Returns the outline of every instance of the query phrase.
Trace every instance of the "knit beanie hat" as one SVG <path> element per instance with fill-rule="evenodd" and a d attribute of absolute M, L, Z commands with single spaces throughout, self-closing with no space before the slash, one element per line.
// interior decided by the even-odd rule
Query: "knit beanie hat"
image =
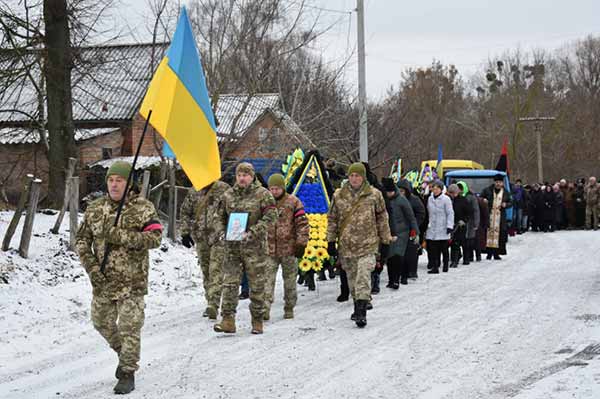
<path fill-rule="evenodd" d="M 116 175 L 120 176 L 125 179 L 128 179 L 130 171 L 131 171 L 132 167 L 130 163 L 123 161 L 115 161 L 109 168 L 106 175 L 106 180 L 108 180 L 109 176 L 114 175 Z"/>
<path fill-rule="evenodd" d="M 242 162 L 236 166 L 236 174 L 240 173 L 240 172 L 255 176 L 255 172 L 254 168 L 252 164 L 247 162 Z"/>
<path fill-rule="evenodd" d="M 457 194 L 461 191 L 460 190 L 457 184 L 452 184 L 448 187 L 447 191 L 448 193 L 453 194 Z"/>
<path fill-rule="evenodd" d="M 396 186 L 394 183 L 393 179 L 388 177 L 385 177 L 381 180 L 384 191 L 389 192 L 395 192 L 396 190 Z"/>
<path fill-rule="evenodd" d="M 285 190 L 285 183 L 284 176 L 280 174 L 276 173 L 272 175 L 271 175 L 268 180 L 268 187 L 279 187 Z"/>
<path fill-rule="evenodd" d="M 347 175 L 350 176 L 350 174 L 355 173 L 363 177 L 363 179 L 366 179 L 366 169 L 363 163 L 358 162 L 350 165 L 348 169 Z"/>

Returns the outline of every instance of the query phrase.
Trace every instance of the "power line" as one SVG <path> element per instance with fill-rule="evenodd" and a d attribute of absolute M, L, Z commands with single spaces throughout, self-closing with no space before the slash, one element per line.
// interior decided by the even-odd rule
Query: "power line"
<path fill-rule="evenodd" d="M 354 12 L 351 10 L 344 10 L 325 8 L 316 6 L 308 5 L 304 4 L 303 7 L 308 8 L 314 9 L 326 12 L 336 13 L 345 14 L 350 14 L 350 15 Z"/>

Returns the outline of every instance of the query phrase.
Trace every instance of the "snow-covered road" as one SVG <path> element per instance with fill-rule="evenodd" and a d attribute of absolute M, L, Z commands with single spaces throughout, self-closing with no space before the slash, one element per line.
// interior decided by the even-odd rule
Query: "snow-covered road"
<path fill-rule="evenodd" d="M 204 306 L 201 285 L 191 252 L 176 246 L 153 252 L 153 284 L 147 300 L 147 315 L 142 338 L 142 362 L 131 398 L 572 398 L 600 398 L 600 232 L 559 232 L 551 234 L 531 233 L 511 239 L 508 256 L 500 262 L 485 261 L 458 268 L 447 274 L 427 275 L 423 257 L 418 281 L 394 291 L 384 288 L 386 280 L 384 272 L 381 293 L 374 298 L 374 310 L 368 313 L 368 326 L 361 331 L 349 319 L 351 304 L 337 304 L 338 280 L 320 283 L 316 293 L 301 287 L 295 320 L 283 320 L 280 279 L 272 316 L 263 336 L 251 336 L 247 301 L 242 301 L 238 310 L 238 334 L 229 337 L 212 332 L 212 323 L 200 316 Z M 116 358 L 89 323 L 89 291 L 87 279 L 77 277 L 76 259 L 57 283 L 27 282 L 22 278 L 0 288 L 0 398 L 105 398 L 112 395 Z M 5 254 L 0 261 L 14 265 L 16 276 L 32 272 L 13 254 L 9 260 Z M 51 257 L 57 249 L 47 243 L 33 265 Z M 186 274 L 190 264 L 194 270 L 191 277 Z"/>

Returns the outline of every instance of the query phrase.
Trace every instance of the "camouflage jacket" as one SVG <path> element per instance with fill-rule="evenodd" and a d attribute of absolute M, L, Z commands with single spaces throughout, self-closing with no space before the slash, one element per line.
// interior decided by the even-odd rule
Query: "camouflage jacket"
<path fill-rule="evenodd" d="M 229 215 L 234 212 L 244 212 L 249 213 L 246 232 L 250 234 L 243 244 L 249 247 L 255 247 L 260 251 L 266 254 L 267 229 L 276 222 L 278 216 L 274 198 L 268 190 L 261 186 L 258 182 L 254 181 L 250 186 L 243 188 L 236 184 L 225 192 L 219 209 L 217 221 L 218 225 L 216 230 L 223 236 L 225 236 Z"/>
<path fill-rule="evenodd" d="M 205 240 L 210 245 L 216 244 L 219 240 L 219 234 L 216 229 L 219 223 L 217 223 L 218 212 L 224 193 L 231 187 L 223 181 L 216 181 L 208 188 L 197 191 L 193 188 L 190 189 L 181 207 L 181 236 L 190 234 L 195 241 Z"/>
<path fill-rule="evenodd" d="M 591 185 L 588 183 L 585 187 L 584 191 L 585 195 L 585 199 L 588 207 L 593 207 L 597 206 L 600 200 L 600 184 L 597 183 L 593 185 Z"/>
<path fill-rule="evenodd" d="M 274 256 L 294 256 L 296 247 L 301 246 L 306 247 L 309 237 L 309 229 L 308 220 L 305 214 L 303 204 L 296 196 L 286 193 L 276 204 L 279 215 L 278 222 L 268 228 L 268 243 L 269 255 Z"/>
<path fill-rule="evenodd" d="M 88 274 L 93 271 L 98 271 L 104 256 L 105 246 L 107 240 L 111 241 L 109 257 L 105 269 L 106 282 L 101 286 L 93 286 L 93 294 L 117 299 L 132 295 L 147 295 L 149 260 L 149 249 L 159 247 L 162 236 L 162 230 L 155 208 L 151 202 L 136 195 L 131 195 L 127 200 L 124 205 L 117 229 L 113 228 L 118 204 L 107 196 L 97 199 L 90 204 L 85 212 L 83 220 L 77 232 L 76 247 L 82 264 Z M 114 235 L 122 244 L 114 244 Z"/>
<path fill-rule="evenodd" d="M 337 239 L 339 255 L 343 257 L 360 257 L 378 253 L 380 243 L 389 244 L 392 239 L 388 222 L 388 216 L 383 197 L 380 191 L 366 183 L 357 191 L 352 190 L 349 182 L 335 191 L 328 216 L 327 240 L 331 242 Z"/>

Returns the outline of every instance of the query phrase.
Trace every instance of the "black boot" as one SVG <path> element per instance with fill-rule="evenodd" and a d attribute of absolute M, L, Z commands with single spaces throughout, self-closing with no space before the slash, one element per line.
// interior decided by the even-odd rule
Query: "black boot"
<path fill-rule="evenodd" d="M 454 261 L 452 262 L 451 263 L 449 267 L 452 268 L 457 268 L 458 264 L 458 262 Z"/>
<path fill-rule="evenodd" d="M 327 278 L 325 274 L 325 270 L 323 269 L 319 270 L 318 281 L 327 281 Z"/>
<path fill-rule="evenodd" d="M 120 377 L 118 382 L 114 388 L 114 394 L 128 394 L 135 389 L 135 384 L 134 373 L 125 372 L 123 371 Z"/>
<path fill-rule="evenodd" d="M 347 278 L 347 273 L 346 275 L 345 271 L 341 270 L 340 275 L 340 288 L 341 292 L 337 299 L 338 302 L 344 302 L 349 300 L 349 293 L 350 295 L 349 288 Z"/>
<path fill-rule="evenodd" d="M 371 290 L 371 294 L 379 294 L 380 290 L 380 274 L 375 271 L 371 273 L 371 283 L 372 287 Z"/>
<path fill-rule="evenodd" d="M 449 264 L 445 263 L 444 262 L 443 269 L 442 271 L 444 272 L 448 272 L 448 265 Z"/>
<path fill-rule="evenodd" d="M 357 317 L 355 321 L 356 325 L 360 328 L 364 328 L 367 324 L 367 305 L 368 301 L 364 300 L 358 300 L 357 303 Z"/>
<path fill-rule="evenodd" d="M 305 281 L 305 277 L 304 273 L 300 272 L 302 273 L 299 273 L 297 283 L 299 285 L 303 285 Z"/>
<path fill-rule="evenodd" d="M 244 300 L 249 298 L 249 292 L 247 291 L 241 291 L 240 295 L 239 293 L 239 298 L 240 300 Z"/>
<path fill-rule="evenodd" d="M 437 268 L 432 268 L 426 273 L 431 274 L 439 274 L 439 269 Z"/>
<path fill-rule="evenodd" d="M 330 264 L 328 264 L 327 268 L 329 279 L 334 279 L 336 276 L 333 266 Z"/>
<path fill-rule="evenodd" d="M 402 276 L 401 279 L 400 284 L 405 285 L 409 284 L 408 283 L 408 277 L 406 276 Z"/>
<path fill-rule="evenodd" d="M 315 291 L 316 287 L 315 285 L 314 274 L 314 270 L 309 270 L 311 271 L 307 272 L 306 279 L 309 291 Z"/>
<path fill-rule="evenodd" d="M 352 321 L 356 321 L 358 312 L 357 302 L 358 301 L 354 300 L 354 308 L 353 313 L 352 313 L 350 318 Z"/>

